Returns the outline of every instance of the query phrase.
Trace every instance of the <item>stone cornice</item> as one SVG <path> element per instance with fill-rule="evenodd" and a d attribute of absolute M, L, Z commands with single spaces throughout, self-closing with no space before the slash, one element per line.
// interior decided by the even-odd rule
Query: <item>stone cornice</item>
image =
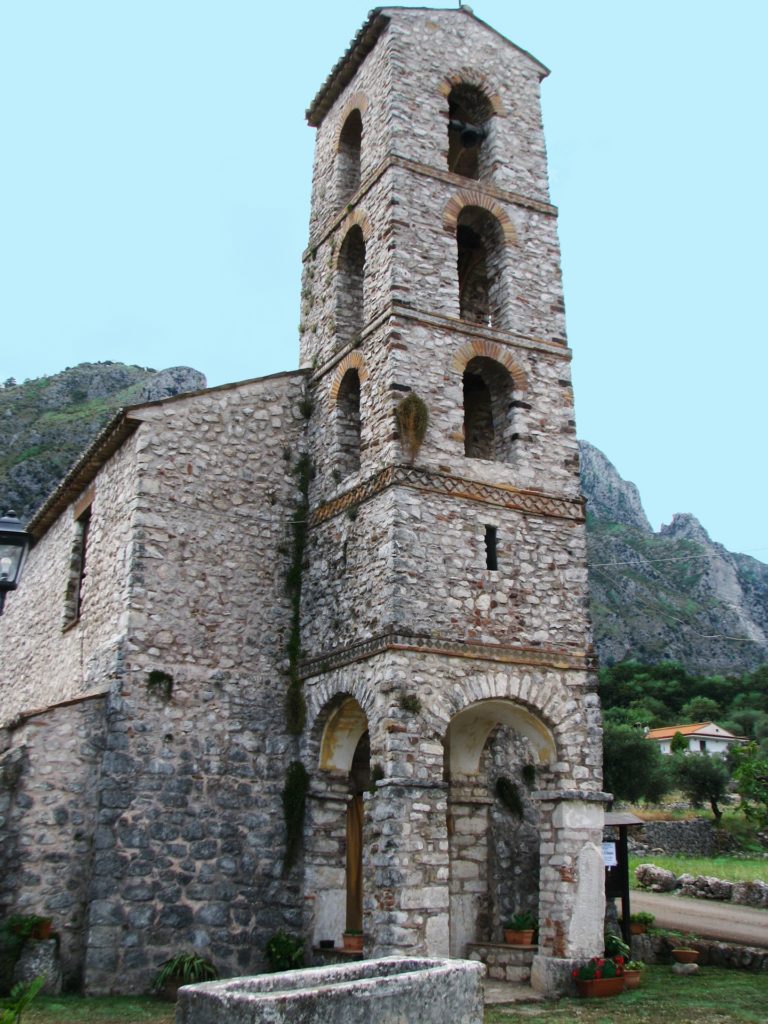
<path fill-rule="evenodd" d="M 577 522 L 584 522 L 584 500 L 560 497 L 504 485 L 494 485 L 430 469 L 400 465 L 393 465 L 384 468 L 344 494 L 320 505 L 312 511 L 309 517 L 310 528 L 316 526 L 337 515 L 370 499 L 392 486 L 400 486 L 506 508 L 528 515 L 565 519 Z"/>
<path fill-rule="evenodd" d="M 314 255 L 314 251 L 332 235 L 349 215 L 349 211 L 360 203 L 368 191 L 392 168 L 403 169 L 427 178 L 443 182 L 461 190 L 468 189 L 507 204 L 531 210 L 547 216 L 558 217 L 557 207 L 550 203 L 520 193 L 507 191 L 487 182 L 469 178 L 391 153 L 367 176 L 348 204 L 334 214 L 329 216 L 310 239 L 302 257 L 303 262 Z"/>
<path fill-rule="evenodd" d="M 551 341 L 519 332 L 487 327 L 431 311 L 427 311 L 393 302 L 384 310 L 379 312 L 361 331 L 360 342 L 347 344 L 311 373 L 309 384 L 314 385 L 337 366 L 341 361 L 390 320 L 409 320 L 424 326 L 451 331 L 463 336 L 488 340 L 509 348 L 533 351 L 556 360 L 572 361 L 572 353 L 564 343 Z M 389 323 L 390 330 L 399 325 Z"/>
<path fill-rule="evenodd" d="M 314 655 L 303 660 L 299 667 L 301 677 L 306 679 L 390 651 L 408 651 L 503 664 L 513 664 L 581 671 L 594 669 L 592 657 L 582 651 L 554 648 L 469 642 L 443 637 L 393 630 L 370 638 Z"/>

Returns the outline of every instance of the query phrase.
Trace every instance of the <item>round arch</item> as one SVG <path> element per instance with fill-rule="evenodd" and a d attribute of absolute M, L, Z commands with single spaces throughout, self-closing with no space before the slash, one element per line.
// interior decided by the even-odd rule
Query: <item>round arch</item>
<path fill-rule="evenodd" d="M 480 339 L 474 339 L 461 346 L 451 359 L 451 368 L 461 375 L 474 358 L 486 358 L 501 364 L 509 373 L 512 379 L 514 388 L 518 392 L 523 392 L 527 390 L 528 382 L 526 374 L 523 368 L 515 362 L 510 352 L 497 343 Z"/>
<path fill-rule="evenodd" d="M 447 99 L 455 88 L 464 85 L 472 86 L 482 92 L 488 103 L 494 115 L 504 117 L 507 113 L 498 90 L 489 80 L 488 75 L 479 70 L 469 67 L 463 67 L 445 76 L 439 84 L 439 93 Z"/>
<path fill-rule="evenodd" d="M 557 760 L 554 734 L 543 721 L 523 706 L 507 699 L 493 698 L 475 703 L 455 714 L 450 721 L 447 733 L 450 772 L 470 776 L 478 773 L 482 753 L 489 735 L 499 725 L 506 725 L 528 739 L 532 755 L 538 764 L 548 764 Z"/>
<path fill-rule="evenodd" d="M 328 771 L 350 772 L 358 744 L 364 734 L 368 729 L 368 719 L 363 709 L 354 697 L 349 696 L 341 701 L 330 713 L 324 728 L 320 743 L 319 768 Z"/>
<path fill-rule="evenodd" d="M 453 195 L 444 208 L 443 219 L 443 225 L 446 231 L 455 234 L 457 229 L 460 215 L 466 207 L 476 207 L 486 211 L 494 217 L 500 229 L 504 245 L 510 247 L 517 245 L 517 234 L 514 226 L 509 216 L 501 206 L 487 195 L 478 191 L 467 189 L 460 191 Z"/>

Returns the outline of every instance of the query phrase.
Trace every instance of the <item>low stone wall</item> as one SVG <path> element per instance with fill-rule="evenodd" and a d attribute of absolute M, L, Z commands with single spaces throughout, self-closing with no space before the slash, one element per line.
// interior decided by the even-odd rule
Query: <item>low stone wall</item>
<path fill-rule="evenodd" d="M 650 821 L 645 823 L 641 829 L 632 830 L 628 838 L 628 844 L 631 853 L 642 856 L 652 852 L 663 853 L 671 855 L 686 855 L 700 857 L 709 857 L 728 852 L 735 852 L 738 848 L 738 843 L 728 833 L 716 828 L 712 822 L 703 818 L 697 818 L 689 821 Z"/>
<path fill-rule="evenodd" d="M 448 1021 L 460 1021 L 464 1024 L 483 1024 L 483 999 L 481 981 L 486 969 L 481 964 L 467 961 L 392 957 L 333 967 L 322 967 L 187 986 L 179 990 L 176 1024 L 250 1024 L 256 1019 L 278 1024 L 443 1024 Z"/>
<path fill-rule="evenodd" d="M 684 874 L 679 877 L 668 870 L 649 863 L 639 865 L 635 870 L 635 875 L 641 887 L 657 892 L 676 892 L 680 895 L 695 898 L 730 902 L 761 909 L 768 909 L 768 883 L 758 880 L 739 882 L 732 882 L 711 876 Z"/>
<path fill-rule="evenodd" d="M 703 966 L 714 966 L 758 972 L 768 971 L 768 949 L 741 945 L 705 939 L 685 942 L 686 948 L 694 948 L 700 952 L 698 963 Z M 647 934 L 632 937 L 632 957 L 648 963 L 664 963 L 671 962 L 671 950 L 676 947 L 674 940 L 666 936 Z"/>

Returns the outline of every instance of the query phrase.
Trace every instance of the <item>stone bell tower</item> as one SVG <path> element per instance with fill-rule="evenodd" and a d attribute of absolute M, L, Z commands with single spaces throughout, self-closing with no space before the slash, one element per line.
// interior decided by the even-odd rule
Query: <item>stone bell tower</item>
<path fill-rule="evenodd" d="M 411 952 L 463 956 L 468 943 L 499 941 L 503 917 L 530 908 L 539 919 L 538 987 L 551 989 L 572 958 L 598 953 L 602 943 L 601 736 L 590 651 L 584 523 L 554 208 L 549 200 L 538 90 L 547 68 L 463 9 L 375 8 L 312 102 L 306 117 L 317 133 L 309 243 L 304 260 L 300 361 L 311 373 L 310 453 L 313 465 L 301 613 L 301 673 L 308 712 L 302 754 L 312 781 L 303 879 L 308 928 L 316 941 L 360 925 L 367 953 Z"/>

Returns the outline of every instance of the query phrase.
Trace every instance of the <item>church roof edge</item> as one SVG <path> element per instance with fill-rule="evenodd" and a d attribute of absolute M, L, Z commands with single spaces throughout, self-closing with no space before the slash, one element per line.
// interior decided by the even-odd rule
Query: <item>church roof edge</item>
<path fill-rule="evenodd" d="M 305 376 L 310 372 L 305 369 L 297 369 L 196 390 L 124 407 L 116 412 L 56 487 L 35 512 L 26 527 L 35 541 L 40 540 L 57 518 L 94 478 L 105 463 L 140 426 L 141 420 L 135 416 L 139 410 L 233 389 L 258 382 L 293 376 Z"/>
<path fill-rule="evenodd" d="M 530 53 L 510 40 L 486 22 L 476 16 L 470 7 L 462 5 L 457 8 L 435 8 L 399 6 L 395 7 L 377 7 L 371 10 L 367 19 L 355 35 L 346 51 L 336 63 L 306 110 L 306 120 L 311 127 L 318 127 L 339 95 L 351 80 L 390 22 L 392 14 L 399 11 L 422 11 L 426 13 L 455 13 L 470 17 L 529 59 L 540 69 L 540 78 L 548 77 L 550 70 Z"/>

